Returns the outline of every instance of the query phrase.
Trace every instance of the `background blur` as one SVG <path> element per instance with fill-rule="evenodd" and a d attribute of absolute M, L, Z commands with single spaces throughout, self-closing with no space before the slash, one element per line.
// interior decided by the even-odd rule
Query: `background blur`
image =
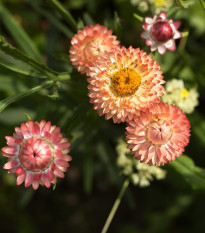
<path fill-rule="evenodd" d="M 15 176 L 8 174 L 2 167 L 6 161 L 6 157 L 0 156 L 0 233 L 44 233 L 50 232 L 89 233 L 100 232 L 125 178 L 120 175 L 120 170 L 116 164 L 117 153 L 115 148 L 120 137 L 124 138 L 124 130 L 125 124 L 114 124 L 111 120 L 105 121 L 104 117 L 99 117 L 89 104 L 86 77 L 79 74 L 72 66 L 69 60 L 68 52 L 71 38 L 75 34 L 68 25 L 49 4 L 49 1 L 31 0 L 0 0 L 0 19 L 1 33 L 9 43 L 39 60 L 43 60 L 48 66 L 57 71 L 62 72 L 66 71 L 71 72 L 71 80 L 61 84 L 59 91 L 59 98 L 54 99 L 47 96 L 53 94 L 52 90 L 43 90 L 27 97 L 9 106 L 0 113 L 0 148 L 6 146 L 5 135 L 13 135 L 14 127 L 27 120 L 23 113 L 28 114 L 34 121 L 43 119 L 50 120 L 54 124 L 61 127 L 65 137 L 69 138 L 72 143 L 70 155 L 74 158 L 64 180 L 59 179 L 55 191 L 41 186 L 36 192 L 31 188 L 25 189 L 23 185 L 16 186 Z M 182 176 L 169 165 L 164 167 L 167 171 L 166 179 L 159 181 L 153 181 L 150 186 L 146 188 L 130 185 L 125 195 L 108 232 L 117 233 L 205 233 L 204 217 L 205 201 L 204 195 L 205 185 L 201 185 L 205 179 L 205 172 L 202 168 L 197 175 L 200 181 L 195 188 L 187 182 L 186 175 Z M 183 79 L 187 87 L 196 86 L 200 95 L 199 105 L 193 113 L 186 116 L 191 120 L 192 132 L 190 144 L 186 149 L 185 154 L 192 158 L 197 166 L 205 169 L 205 105 L 205 68 L 204 64 L 205 44 L 205 12 L 198 1 L 197 3 L 186 9 L 177 8 L 173 15 L 174 19 L 183 21 L 179 31 L 189 30 L 189 36 L 187 41 L 183 40 L 184 45 L 177 41 L 180 51 L 174 53 L 169 51 L 164 56 L 154 55 L 164 72 L 165 81 L 174 78 Z M 150 49 L 140 37 L 142 30 L 141 24 L 133 17 L 133 13 L 137 13 L 144 17 L 153 15 L 151 9 L 143 12 L 128 0 L 66 0 L 61 2 L 65 8 L 69 10 L 81 28 L 85 25 L 100 23 L 111 28 L 121 41 L 121 45 L 139 47 L 150 53 Z M 39 84 L 41 79 L 16 73 L 0 65 L 0 100 L 31 88 Z M 33 54 L 29 52 L 19 27 L 26 33 L 39 53 Z M 193 172 L 189 166 L 187 173 Z M 195 182 L 194 174 L 190 181 Z M 3 57 L 0 50 L 0 62 Z M 13 24 L 13 18 L 18 27 Z"/>

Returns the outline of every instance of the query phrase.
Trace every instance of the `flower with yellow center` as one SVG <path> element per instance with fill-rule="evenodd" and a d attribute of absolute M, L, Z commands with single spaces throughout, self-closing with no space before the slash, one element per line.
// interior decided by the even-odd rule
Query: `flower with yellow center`
<path fill-rule="evenodd" d="M 160 65 L 156 64 L 156 61 L 151 58 L 151 55 L 147 55 L 144 51 L 139 49 L 140 48 L 135 49 L 131 47 L 127 48 L 123 47 L 120 49 L 116 49 L 109 53 L 105 53 L 105 56 L 99 58 L 90 69 L 90 78 L 88 78 L 89 86 L 88 85 L 90 102 L 94 104 L 94 109 L 97 110 L 100 116 L 104 114 L 106 119 L 112 118 L 115 123 L 125 122 L 132 119 L 135 114 L 144 107 L 148 107 L 151 103 L 160 102 L 160 98 L 163 94 L 164 87 L 162 85 L 165 81 L 163 80 L 162 71 L 159 71 Z"/>

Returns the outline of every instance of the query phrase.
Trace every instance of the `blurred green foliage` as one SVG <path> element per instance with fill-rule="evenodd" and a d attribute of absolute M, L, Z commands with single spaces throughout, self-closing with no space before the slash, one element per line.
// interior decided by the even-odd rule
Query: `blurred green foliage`
<path fill-rule="evenodd" d="M 6 173 L 2 168 L 7 159 L 0 155 L 0 232 L 13 233 L 62 232 L 81 233 L 100 232 L 107 216 L 124 180 L 119 174 L 119 170 L 116 165 L 116 152 L 115 148 L 120 137 L 124 137 L 124 130 L 125 124 L 114 124 L 111 120 L 105 121 L 104 117 L 99 117 L 89 104 L 86 77 L 80 74 L 72 67 L 68 54 L 70 40 L 76 31 L 72 29 L 66 19 L 59 14 L 48 1 L 12 0 L 0 0 L 0 11 L 1 35 L 5 37 L 7 42 L 22 52 L 22 57 L 17 57 L 0 50 L 0 99 L 2 100 L 23 92 L 29 92 L 32 88 L 42 85 L 46 79 L 54 80 L 54 76 L 58 77 L 58 82 L 55 81 L 53 87 L 43 89 L 16 102 L 11 104 L 0 113 L 0 148 L 5 146 L 5 135 L 12 135 L 14 128 L 26 120 L 25 112 L 34 120 L 46 119 L 61 127 L 65 137 L 69 138 L 72 144 L 70 155 L 74 158 L 64 180 L 59 180 L 54 191 L 41 187 L 35 192 L 30 188 L 16 187 L 14 176 Z M 194 232 L 205 233 L 204 219 L 205 161 L 204 155 L 205 151 L 205 94 L 204 90 L 205 86 L 204 76 L 205 72 L 204 60 L 205 48 L 205 12 L 198 1 L 188 9 L 178 8 L 171 17 L 182 21 L 181 31 L 189 31 L 189 37 L 178 42 L 178 51 L 174 53 L 169 51 L 163 56 L 153 54 L 164 72 L 165 81 L 176 77 L 182 79 L 188 87 L 196 86 L 200 94 L 199 105 L 193 114 L 188 115 L 192 128 L 191 140 L 189 145 L 186 149 L 187 156 L 183 156 L 164 168 L 167 172 L 167 179 L 153 182 L 150 187 L 142 189 L 137 187 L 130 186 L 125 196 L 108 232 L 117 233 L 190 233 Z M 142 29 L 141 24 L 133 16 L 134 12 L 146 16 L 135 7 L 131 5 L 129 0 L 63 0 L 62 4 L 71 14 L 80 29 L 85 25 L 98 23 L 103 24 L 114 31 L 123 46 L 140 47 L 149 53 L 150 51 L 140 36 Z M 30 63 L 25 61 L 27 55 Z"/>

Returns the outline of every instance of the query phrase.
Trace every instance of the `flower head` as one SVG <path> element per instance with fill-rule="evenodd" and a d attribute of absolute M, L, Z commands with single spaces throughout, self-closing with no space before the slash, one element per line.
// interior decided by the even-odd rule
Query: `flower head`
<path fill-rule="evenodd" d="M 94 25 L 85 26 L 83 30 L 78 30 L 78 33 L 73 37 L 71 41 L 71 45 L 72 45 L 69 51 L 70 55 L 70 59 L 73 65 L 77 68 L 80 73 L 89 75 L 89 68 L 98 57 L 103 55 L 105 51 L 111 52 L 112 48 L 119 48 L 120 46 L 119 47 L 120 41 L 116 40 L 116 36 L 112 35 L 112 30 L 108 30 L 105 26 L 97 24 L 98 25 L 92 26 Z"/>
<path fill-rule="evenodd" d="M 128 148 L 132 150 L 132 154 L 135 154 L 135 158 L 147 164 L 152 165 L 152 164 L 158 166 L 171 161 L 180 156 L 184 150 L 184 147 L 189 143 L 190 129 L 190 125 L 189 121 L 186 117 L 185 113 L 178 109 L 177 106 L 162 103 L 158 104 L 153 104 L 153 106 L 143 112 L 141 112 L 139 116 L 135 116 L 133 120 L 128 122 L 128 126 L 126 129 Z"/>
<path fill-rule="evenodd" d="M 130 47 L 127 49 L 123 47 L 119 50 L 114 50 L 110 53 L 106 53 L 104 57 L 97 60 L 92 68 L 90 66 L 90 74 L 91 78 L 88 78 L 89 86 L 88 85 L 90 102 L 94 104 L 94 109 L 97 110 L 100 116 L 105 114 L 106 119 L 113 118 L 114 122 L 119 123 L 127 120 L 131 120 L 136 112 L 142 108 L 149 105 L 154 102 L 159 102 L 160 98 L 163 94 L 164 87 L 162 85 L 165 81 L 163 80 L 162 71 L 159 71 L 160 65 L 156 64 L 156 61 L 151 58 L 151 55 L 147 55 L 143 50 L 137 49 Z"/>
<path fill-rule="evenodd" d="M 116 150 L 117 150 L 118 156 L 117 161 L 117 165 L 122 169 L 122 173 L 127 176 L 130 176 L 131 180 L 134 185 L 138 185 L 141 187 L 145 187 L 150 185 L 150 181 L 152 181 L 154 177 L 158 180 L 163 179 L 164 179 L 166 175 L 166 171 L 165 171 L 158 167 L 154 166 L 150 166 L 146 164 L 141 163 L 137 160 L 130 154 L 130 150 L 127 148 L 127 144 L 123 140 L 119 140 Z"/>
<path fill-rule="evenodd" d="M 20 127 L 16 127 L 13 136 L 5 136 L 8 146 L 1 149 L 1 153 L 8 158 L 8 162 L 4 165 L 4 169 L 8 169 L 10 173 L 16 173 L 17 177 L 17 185 L 19 185 L 25 181 L 25 187 L 32 185 L 34 189 L 38 189 L 39 184 L 44 185 L 49 188 L 52 182 L 55 185 L 57 177 L 64 178 L 64 173 L 70 165 L 67 163 L 73 159 L 68 155 L 70 144 L 67 139 L 62 137 L 64 136 L 60 132 L 60 128 L 55 126 L 51 126 L 51 122 L 43 120 L 39 123 L 40 122 L 33 122 L 31 120 L 25 123 L 22 123 Z"/>
<path fill-rule="evenodd" d="M 175 52 L 176 48 L 175 43 L 175 39 L 181 38 L 181 33 L 177 30 L 181 24 L 181 22 L 179 21 L 175 21 L 167 19 L 167 16 L 165 12 L 161 12 L 159 16 L 155 15 L 153 19 L 148 17 L 145 18 L 145 22 L 143 25 L 143 27 L 145 31 L 141 35 L 142 38 L 146 39 L 146 44 L 147 46 L 151 46 L 151 51 L 153 51 L 158 50 L 159 54 L 163 54 L 167 51 L 165 50 L 168 49 Z"/>
<path fill-rule="evenodd" d="M 168 81 L 166 84 L 166 89 L 165 94 L 162 99 L 164 101 L 163 102 L 176 105 L 186 113 L 191 113 L 195 110 L 194 109 L 198 104 L 198 99 L 199 95 L 196 89 L 194 88 L 189 89 L 189 90 L 185 88 L 183 80 L 180 80 L 175 79 Z"/>

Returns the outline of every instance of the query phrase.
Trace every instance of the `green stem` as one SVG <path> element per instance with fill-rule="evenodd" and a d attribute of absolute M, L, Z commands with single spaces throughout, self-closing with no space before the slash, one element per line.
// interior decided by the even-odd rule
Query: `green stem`
<path fill-rule="evenodd" d="M 184 32 L 182 33 L 182 37 L 179 44 L 178 50 L 181 54 L 184 50 L 188 39 L 189 31 Z"/>
<path fill-rule="evenodd" d="M 58 75 L 58 73 L 54 71 L 44 64 L 39 62 L 31 57 L 27 55 L 21 51 L 11 45 L 4 40 L 6 39 L 2 36 L 0 36 L 0 50 L 18 60 L 20 60 L 33 67 L 40 72 L 52 78 L 53 77 L 57 75 Z"/>
<path fill-rule="evenodd" d="M 138 21 L 143 22 L 144 20 L 144 18 L 135 13 L 133 15 Z"/>
<path fill-rule="evenodd" d="M 76 22 L 68 10 L 65 9 L 61 3 L 56 0 L 48 0 L 59 13 L 70 25 L 76 32 L 77 28 L 77 24 Z"/>
<path fill-rule="evenodd" d="M 55 82 L 50 80 L 45 82 L 44 83 L 33 88 L 27 91 L 14 95 L 0 101 L 0 112 L 4 110 L 8 105 L 21 99 L 38 91 L 44 88 L 49 88 L 47 87 L 53 86 L 51 85 Z"/>
<path fill-rule="evenodd" d="M 106 233 L 114 216 L 117 210 L 123 196 L 129 184 L 129 177 L 127 177 L 127 178 L 124 182 L 119 194 L 112 208 L 110 213 L 102 230 L 101 233 Z"/>
<path fill-rule="evenodd" d="M 188 37 L 189 33 L 189 31 L 185 31 L 183 32 L 182 33 L 182 39 L 184 37 Z"/>

